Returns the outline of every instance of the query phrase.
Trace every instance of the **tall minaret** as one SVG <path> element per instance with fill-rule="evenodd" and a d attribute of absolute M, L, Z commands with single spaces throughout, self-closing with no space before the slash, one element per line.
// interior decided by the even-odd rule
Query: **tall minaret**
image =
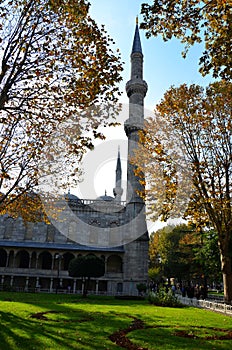
<path fill-rule="evenodd" d="M 147 283 L 148 275 L 148 260 L 149 238 L 147 229 L 144 200 L 136 192 L 144 190 L 144 186 L 140 184 L 140 179 L 134 174 L 135 166 L 130 163 L 130 159 L 138 145 L 139 139 L 139 130 L 143 130 L 144 126 L 144 100 L 147 90 L 147 85 L 143 78 L 143 57 L 139 33 L 138 20 L 136 20 L 136 26 L 131 55 L 131 78 L 126 85 L 126 91 L 129 98 L 129 117 L 126 121 L 124 126 L 128 139 L 128 151 L 127 174 L 127 195 L 126 216 L 128 224 L 124 233 L 125 238 L 130 242 L 124 246 L 125 251 L 125 255 L 123 263 L 124 279 L 124 292 L 130 294 L 132 289 L 139 283 Z"/>
<path fill-rule="evenodd" d="M 121 163 L 120 152 L 120 148 L 118 148 L 118 154 L 116 170 L 116 174 L 115 189 L 114 187 L 113 191 L 116 201 L 121 202 L 121 198 L 123 191 L 123 190 L 121 186 L 122 174 Z"/>
<path fill-rule="evenodd" d="M 133 155 L 139 141 L 139 136 L 138 134 L 139 130 L 143 130 L 144 122 L 144 100 L 147 90 L 147 83 L 143 79 L 143 56 L 138 25 L 138 18 L 136 18 L 136 25 L 132 49 L 131 56 L 131 78 L 126 85 L 126 91 L 129 98 L 129 119 L 126 120 L 124 126 L 126 134 L 128 138 L 128 154 L 127 177 L 127 201 L 132 210 L 132 207 L 135 216 L 145 204 L 137 192 L 138 191 L 143 191 L 144 187 L 140 183 L 141 179 L 136 176 L 134 172 L 134 166 L 130 163 L 130 159 Z"/>

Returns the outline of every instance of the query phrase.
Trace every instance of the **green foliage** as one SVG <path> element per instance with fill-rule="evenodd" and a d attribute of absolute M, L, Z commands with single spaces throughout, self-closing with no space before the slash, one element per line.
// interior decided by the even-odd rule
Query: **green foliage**
<path fill-rule="evenodd" d="M 153 0 L 152 4 L 143 3 L 141 12 L 144 17 L 144 21 L 140 26 L 147 30 L 146 37 L 162 35 L 164 42 L 175 37 L 185 44 L 185 50 L 182 55 L 185 57 L 189 47 L 197 43 L 204 42 L 205 49 L 200 60 L 200 72 L 204 75 L 212 71 L 214 77 L 220 77 L 229 81 L 232 77 L 231 72 L 232 57 L 231 52 L 232 22 L 231 1 L 227 0 L 219 0 L 215 1 L 203 0 L 190 0 L 186 1 L 174 0 Z"/>
<path fill-rule="evenodd" d="M 225 299 L 229 304 L 232 300 L 231 242 L 232 238 L 232 204 L 231 200 L 232 192 L 232 150 L 231 146 L 232 140 L 232 83 L 223 80 L 211 84 L 206 88 L 193 84 L 189 86 L 183 84 L 177 88 L 172 86 L 166 93 L 156 109 L 159 114 L 147 120 L 145 138 L 143 145 L 144 150 L 139 149 L 136 155 L 142 164 L 141 171 L 146 172 L 147 190 L 146 197 L 148 210 L 155 221 L 162 214 L 162 206 L 169 210 L 169 217 L 185 216 L 188 221 L 190 217 L 197 227 L 200 222 L 200 227 L 209 223 L 217 233 L 224 287 Z M 178 167 L 178 175 L 177 188 L 172 189 L 172 182 L 166 181 L 165 186 L 174 191 L 175 201 L 175 206 L 173 206 L 173 196 L 169 208 L 167 204 L 167 188 L 162 187 L 162 172 L 156 169 L 160 169 L 160 163 L 162 170 L 165 165 Z M 160 159 L 160 149 L 163 153 Z M 160 121 L 159 128 L 156 121 Z M 194 203 L 191 202 L 194 195 Z M 170 163 L 170 154 L 172 159 Z"/>
<path fill-rule="evenodd" d="M 85 256 L 81 256 L 74 259 L 70 261 L 69 268 L 68 266 L 69 275 L 73 277 L 84 277 L 88 278 L 93 277 L 100 277 L 104 275 L 105 271 L 105 266 L 104 261 L 100 258 L 94 255 L 89 255 Z"/>
<path fill-rule="evenodd" d="M 161 266 L 154 266 L 150 268 L 149 267 L 148 274 L 149 280 L 153 281 L 154 282 L 159 282 L 161 279 L 162 274 L 161 270 Z"/>
<path fill-rule="evenodd" d="M 220 267 L 220 254 L 218 244 L 218 236 L 215 230 L 209 230 L 200 233 L 201 243 L 193 249 L 195 256 L 195 261 L 201 266 L 204 273 L 208 279 L 217 283 L 221 283 L 222 279 L 222 275 Z"/>
<path fill-rule="evenodd" d="M 136 287 L 139 293 L 145 293 L 147 289 L 147 288 L 146 284 L 142 283 L 140 283 L 136 285 Z"/>
<path fill-rule="evenodd" d="M 222 279 L 220 268 L 220 258 L 217 235 L 215 231 L 206 229 L 199 232 L 193 225 L 179 225 L 177 226 L 168 226 L 152 234 L 150 240 L 150 262 L 151 266 L 149 270 L 149 278 L 154 281 L 160 281 L 163 277 L 167 278 L 176 277 L 179 281 L 184 280 L 199 279 L 197 280 L 207 279 L 208 282 L 214 282 L 219 283 Z"/>
<path fill-rule="evenodd" d="M 189 245 L 189 241 L 182 245 L 181 241 L 185 236 L 192 232 L 192 230 L 189 226 L 185 225 L 180 225 L 176 226 L 168 226 L 161 229 L 151 235 L 150 242 L 149 253 L 150 251 L 150 260 L 151 268 L 159 269 L 154 271 L 158 276 L 168 278 L 174 277 L 180 280 L 185 279 L 189 279 L 192 267 L 194 263 L 194 257 L 192 249 Z M 153 282 L 156 279 L 152 278 Z"/>
<path fill-rule="evenodd" d="M 122 66 L 120 62 L 120 54 L 114 54 L 112 48 L 112 40 L 107 34 L 103 26 L 99 27 L 88 13 L 90 4 L 87 0 L 5 0 L 0 2 L 0 121 L 1 125 L 0 136 L 0 191 L 5 194 L 0 196 L 0 211 L 4 213 L 4 209 L 24 193 L 35 187 L 38 183 L 38 163 L 46 152 L 45 145 L 59 130 L 58 126 L 65 125 L 59 133 L 63 136 L 66 131 L 69 144 L 65 149 L 65 165 L 63 170 L 66 174 L 59 176 L 67 182 L 67 161 L 74 163 L 70 171 L 70 180 L 80 175 L 79 162 L 87 149 L 92 149 L 94 139 L 104 137 L 99 130 L 100 126 L 110 125 L 116 113 L 110 108 L 111 102 L 116 108 L 116 103 L 120 94 L 118 87 L 121 77 Z M 72 124 L 72 128 L 67 127 L 68 122 Z M 49 152 L 53 151 L 53 147 L 49 147 Z M 54 149 L 58 149 L 55 143 Z"/>
<path fill-rule="evenodd" d="M 150 303 L 157 306 L 170 307 L 181 307 L 182 305 L 178 300 L 176 296 L 173 293 L 171 289 L 170 288 L 167 292 L 165 288 L 158 288 L 160 289 L 156 292 L 151 291 L 149 294 L 148 299 Z"/>
<path fill-rule="evenodd" d="M 84 282 L 83 297 L 87 297 L 89 282 L 91 277 L 95 277 L 95 278 L 103 276 L 105 272 L 105 265 L 104 261 L 100 258 L 94 255 L 89 255 L 85 256 L 80 256 L 76 258 L 71 260 L 69 264 L 68 270 L 71 277 L 80 277 L 84 278 Z"/>

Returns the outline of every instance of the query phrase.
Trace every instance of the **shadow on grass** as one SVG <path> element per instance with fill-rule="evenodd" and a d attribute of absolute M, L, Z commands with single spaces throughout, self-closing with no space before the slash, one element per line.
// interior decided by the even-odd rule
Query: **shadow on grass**
<path fill-rule="evenodd" d="M 91 312 L 72 307 L 72 305 L 55 304 L 50 304 L 50 310 L 35 312 L 30 313 L 30 305 L 28 311 L 28 316 L 22 318 L 14 312 L 0 312 L 1 325 L 0 332 L 0 350 L 39 350 L 44 349 L 48 350 L 55 349 L 63 350 L 70 349 L 94 350 L 111 349 L 118 349 L 117 345 L 112 343 L 109 338 L 110 334 L 119 329 L 127 327 L 131 319 L 124 314 L 120 315 L 113 313 L 103 313 L 99 311 Z M 17 306 L 12 301 L 12 308 L 17 310 Z"/>
<path fill-rule="evenodd" d="M 168 326 L 158 326 L 156 327 L 148 328 L 141 330 L 135 331 L 128 335 L 129 340 L 134 344 L 138 344 L 136 345 L 142 350 L 148 349 L 147 347 L 148 345 L 150 350 L 157 349 L 180 350 L 221 350 L 230 350 L 232 345 L 232 341 L 230 340 L 220 339 L 216 340 L 214 339 L 210 339 L 211 335 L 214 338 L 212 330 L 206 327 L 201 332 L 196 328 L 193 327 L 191 332 L 187 326 L 185 330 L 183 326 L 181 331 Z M 222 336 L 223 337 L 227 337 L 228 333 L 223 331 L 221 335 L 219 335 L 220 329 L 214 331 L 214 334 L 216 334 L 215 338 Z M 208 339 L 208 332 L 210 335 Z"/>
<path fill-rule="evenodd" d="M 141 350 L 150 349 L 187 350 L 227 350 L 231 349 L 232 341 L 224 337 L 229 334 L 230 330 L 224 330 L 219 328 L 191 326 L 188 322 L 178 325 L 178 320 L 174 321 L 180 310 L 170 311 L 167 318 L 163 308 L 157 309 L 153 306 L 149 306 L 146 301 L 121 301 L 108 297 L 91 297 L 84 299 L 75 295 L 56 295 L 0 293 L 1 307 L 0 318 L 1 322 L 0 333 L 0 350 L 72 350 L 76 349 L 87 350 L 101 350 L 105 349 L 112 350 L 120 349 Z"/>

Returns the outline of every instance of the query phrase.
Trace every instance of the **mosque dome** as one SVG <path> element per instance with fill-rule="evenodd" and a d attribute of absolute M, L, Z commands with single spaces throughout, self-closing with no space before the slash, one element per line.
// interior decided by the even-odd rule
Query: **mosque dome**
<path fill-rule="evenodd" d="M 65 199 L 68 200 L 79 200 L 79 198 L 75 195 L 70 193 L 70 192 L 69 190 L 67 194 L 65 194 Z"/>
<path fill-rule="evenodd" d="M 105 194 L 97 198 L 97 200 L 100 200 L 110 202 L 115 200 L 115 198 L 107 195 L 106 191 L 105 190 Z"/>
<path fill-rule="evenodd" d="M 105 195 L 98 197 L 97 200 L 109 201 L 113 201 L 115 199 L 113 197 L 106 195 Z"/>

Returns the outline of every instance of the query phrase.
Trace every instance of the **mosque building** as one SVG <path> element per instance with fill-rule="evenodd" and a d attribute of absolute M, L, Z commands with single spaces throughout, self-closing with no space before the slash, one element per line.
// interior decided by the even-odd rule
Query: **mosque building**
<path fill-rule="evenodd" d="M 24 222 L 21 217 L 14 219 L 7 215 L 0 216 L 0 290 L 9 288 L 18 291 L 36 291 L 53 292 L 58 290 L 81 294 L 83 287 L 82 279 L 70 277 L 68 271 L 69 262 L 74 258 L 83 255 L 93 254 L 103 259 L 105 263 L 105 275 L 99 278 L 92 279 L 89 288 L 92 293 L 112 295 L 138 295 L 137 284 L 142 283 L 146 284 L 148 279 L 148 251 L 149 239 L 146 222 L 144 201 L 137 193 L 144 189 L 139 179 L 135 174 L 133 165 L 127 160 L 127 184 L 126 202 L 121 201 L 123 190 L 121 186 L 122 174 L 120 151 L 118 150 L 116 166 L 115 186 L 113 190 L 114 197 L 103 195 L 94 200 L 80 199 L 69 192 L 65 198 L 68 204 L 67 214 L 64 210 L 65 219 L 62 224 L 65 229 L 66 234 L 56 225 L 43 222 Z M 132 154 L 138 140 L 138 132 L 143 129 L 144 115 L 144 100 L 147 90 L 147 84 L 143 79 L 143 56 L 138 26 L 137 22 L 135 32 L 131 55 L 131 78 L 126 85 L 126 90 L 129 100 L 129 117 L 125 122 L 124 127 L 128 140 L 128 160 Z"/>

